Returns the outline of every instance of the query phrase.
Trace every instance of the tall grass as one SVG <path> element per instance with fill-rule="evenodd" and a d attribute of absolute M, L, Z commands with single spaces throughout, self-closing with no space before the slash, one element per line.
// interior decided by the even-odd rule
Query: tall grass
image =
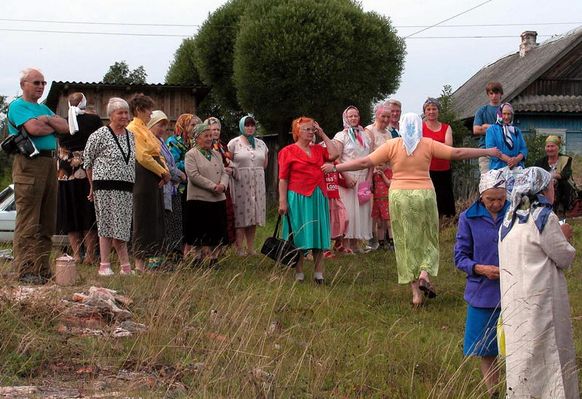
<path fill-rule="evenodd" d="M 77 287 L 57 289 L 42 300 L 19 304 L 0 299 L 0 384 L 67 384 L 91 389 L 92 382 L 123 369 L 155 376 L 156 380 L 127 381 L 120 387 L 125 394 L 156 398 L 165 396 L 191 398 L 487 398 L 476 359 L 464 359 L 462 354 L 465 308 L 463 299 L 464 276 L 455 270 L 451 259 L 455 228 L 447 227 L 441 233 L 441 262 L 439 275 L 434 281 L 440 295 L 425 308 L 412 310 L 409 288 L 396 284 L 395 258 L 392 252 L 376 252 L 364 255 L 342 257 L 326 262 L 328 286 L 319 287 L 309 282 L 294 283 L 292 271 L 280 268 L 262 256 L 236 258 L 227 253 L 220 271 L 184 266 L 174 272 L 156 272 L 139 277 L 98 278 L 94 268 L 80 266 L 82 279 Z M 130 308 L 136 321 L 148 325 L 148 332 L 126 338 L 64 336 L 55 332 L 64 306 L 60 299 L 91 285 L 107 286 L 130 296 L 135 302 Z M 582 293 L 580 263 L 577 259 L 574 270 L 568 274 L 578 353 L 582 353 Z M 76 371 L 89 365 L 97 370 L 89 377 L 80 377 Z M 259 231 L 261 243 L 272 230 L 271 225 Z M 172 391 L 175 382 L 183 386 L 182 390 Z M 4 277 L 3 286 L 11 285 L 11 279 Z M 576 242 L 580 234 L 580 226 L 576 225 Z M 305 270 L 313 270 L 309 261 Z"/>

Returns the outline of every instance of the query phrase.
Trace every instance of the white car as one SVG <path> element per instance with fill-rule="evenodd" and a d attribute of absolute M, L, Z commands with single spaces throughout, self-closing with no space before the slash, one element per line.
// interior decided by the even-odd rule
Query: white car
<path fill-rule="evenodd" d="M 16 218 L 16 210 L 14 189 L 14 185 L 11 184 L 0 192 L 0 242 L 12 242 L 14 237 L 15 224 Z M 55 235 L 52 237 L 53 245 L 62 246 L 66 246 L 68 243 L 68 237 L 65 235 Z"/>
<path fill-rule="evenodd" d="M 16 215 L 16 211 L 14 191 L 14 185 L 11 184 L 0 192 L 0 242 L 10 242 L 13 240 L 14 234 Z"/>

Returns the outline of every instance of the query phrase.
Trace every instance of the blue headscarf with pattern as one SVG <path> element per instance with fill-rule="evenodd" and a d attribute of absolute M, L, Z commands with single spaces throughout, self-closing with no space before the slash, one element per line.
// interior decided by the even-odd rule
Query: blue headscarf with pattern
<path fill-rule="evenodd" d="M 539 232 L 542 232 L 552 211 L 552 205 L 541 193 L 551 184 L 552 180 L 551 174 L 545 170 L 539 167 L 531 167 L 524 169 L 521 173 L 516 176 L 510 196 L 510 205 L 503 222 L 500 232 L 500 238 L 502 241 L 509 232 L 517 219 L 521 223 L 526 223 L 531 215 Z"/>

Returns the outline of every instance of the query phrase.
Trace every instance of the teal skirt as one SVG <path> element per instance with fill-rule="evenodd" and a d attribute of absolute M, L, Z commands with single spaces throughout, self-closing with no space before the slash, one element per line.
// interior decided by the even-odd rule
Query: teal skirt
<path fill-rule="evenodd" d="M 316 187 L 311 196 L 305 196 L 288 190 L 287 201 L 288 199 L 288 212 L 293 232 L 293 240 L 295 247 L 303 249 L 329 249 L 331 240 L 330 215 L 328 199 L 323 194 L 320 188 Z M 283 217 L 283 237 L 288 240 L 289 234 L 289 227 L 287 221 L 287 217 Z"/>

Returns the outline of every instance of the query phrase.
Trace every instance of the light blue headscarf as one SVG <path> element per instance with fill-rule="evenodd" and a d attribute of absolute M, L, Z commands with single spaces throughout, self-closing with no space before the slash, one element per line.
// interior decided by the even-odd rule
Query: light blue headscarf
<path fill-rule="evenodd" d="M 400 129 L 399 133 L 403 140 L 404 146 L 406 150 L 408 156 L 411 156 L 415 150 L 422 137 L 422 120 L 420 116 L 414 113 L 405 113 L 401 118 L 399 123 L 400 125 Z"/>
<path fill-rule="evenodd" d="M 502 241 L 513 226 L 516 219 L 521 223 L 526 223 L 530 215 L 533 217 L 536 226 L 539 232 L 542 232 L 549 216 L 552 212 L 552 204 L 541 194 L 552 182 L 551 174 L 545 170 L 539 167 L 531 167 L 523 170 L 520 174 L 516 175 L 510 197 L 510 206 L 505 216 L 500 232 L 500 237 Z"/>
<path fill-rule="evenodd" d="M 254 149 L 256 148 L 255 139 L 256 130 L 255 129 L 255 134 L 251 135 L 246 135 L 244 127 L 245 127 L 245 123 L 247 119 L 247 118 L 251 118 L 256 123 L 255 119 L 250 115 L 245 115 L 247 116 L 242 117 L 239 122 L 239 127 L 240 135 L 246 137 L 249 143 L 252 147 Z"/>

